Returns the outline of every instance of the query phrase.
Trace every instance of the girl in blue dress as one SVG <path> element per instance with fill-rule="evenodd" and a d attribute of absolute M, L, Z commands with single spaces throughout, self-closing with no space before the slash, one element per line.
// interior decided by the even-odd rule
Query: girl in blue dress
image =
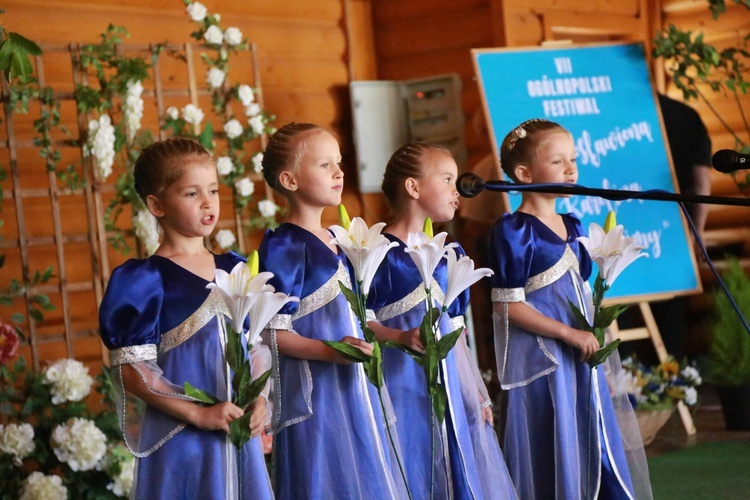
<path fill-rule="evenodd" d="M 223 315 L 228 312 L 217 290 L 205 288 L 213 280 L 216 268 L 229 272 L 242 257 L 234 254 L 214 255 L 205 248 L 202 240 L 211 234 L 219 218 L 219 199 L 216 167 L 208 152 L 200 145 L 188 139 L 174 138 L 156 143 L 143 150 L 136 163 L 134 172 L 136 189 L 152 214 L 157 217 L 163 233 L 163 239 L 155 254 L 146 259 L 131 259 L 113 271 L 99 311 L 101 338 L 111 352 L 114 388 L 120 392 L 117 398 L 120 421 L 128 447 L 137 458 L 132 498 L 196 499 L 268 499 L 273 497 L 259 436 L 267 419 L 265 396 L 260 396 L 252 409 L 251 430 L 252 436 L 239 453 L 228 438 L 229 423 L 245 413 L 231 402 L 231 390 L 223 348 L 225 344 Z M 186 381 L 223 402 L 210 406 L 199 404 L 184 394 L 183 386 Z M 254 373 L 270 368 L 270 355 L 262 345 L 251 352 Z"/>
<path fill-rule="evenodd" d="M 591 369 L 585 361 L 600 347 L 592 333 L 578 329 L 568 301 L 591 317 L 590 290 L 586 282 L 592 271 L 592 260 L 576 238 L 586 235 L 579 220 L 572 215 L 555 213 L 555 194 L 525 192 L 517 212 L 502 216 L 492 230 L 490 243 L 494 269 L 492 297 L 494 305 L 495 333 L 498 376 L 507 395 L 507 417 L 503 447 L 508 467 L 520 497 L 526 499 L 582 499 L 605 498 L 628 499 L 651 496 L 642 445 L 629 403 L 615 407 L 605 376 L 605 365 Z M 578 177 L 575 146 L 571 134 L 556 123 L 545 120 L 531 120 L 523 123 L 506 136 L 501 146 L 501 166 L 513 181 L 521 183 L 575 183 Z M 626 422 L 628 427 L 624 434 L 617 424 Z"/>
<path fill-rule="evenodd" d="M 268 184 L 287 198 L 289 210 L 286 221 L 277 229 L 266 233 L 260 248 L 261 268 L 276 274 L 272 282 L 276 290 L 299 297 L 299 303 L 287 304 L 269 324 L 265 337 L 274 355 L 274 413 L 273 417 L 275 489 L 279 498 L 298 499 L 359 498 L 366 499 L 400 498 L 403 494 L 398 467 L 385 432 L 388 419 L 384 417 L 375 387 L 368 382 L 361 363 L 352 364 L 321 341 L 343 341 L 370 355 L 373 347 L 365 341 L 338 283 L 351 288 L 351 275 L 348 260 L 331 242 L 333 235 L 321 225 L 323 209 L 340 205 L 344 180 L 338 143 L 330 133 L 313 124 L 291 123 L 281 128 L 271 138 L 263 157 L 263 173 Z"/>
<path fill-rule="evenodd" d="M 444 425 L 431 431 L 429 420 L 431 407 L 423 369 L 410 356 L 396 349 L 384 350 L 383 371 L 397 417 L 397 427 L 402 447 L 409 452 L 406 468 L 410 489 L 415 498 L 429 498 L 433 473 L 435 498 L 516 498 L 492 425 L 491 401 L 462 334 L 456 345 L 442 364 L 441 371 L 449 395 Z M 404 250 L 408 233 L 421 231 L 426 216 L 438 223 L 452 220 L 458 205 L 458 193 L 456 189 L 457 165 L 449 151 L 439 146 L 416 143 L 403 146 L 393 154 L 386 168 L 382 189 L 395 216 L 384 235 L 399 245 L 390 250 L 375 277 L 368 298 L 368 308 L 373 309 L 376 320 L 369 323 L 380 340 L 392 340 L 419 351 L 423 349 L 418 330 L 425 313 L 425 288 L 419 271 L 411 258 Z M 443 317 L 440 330 L 443 335 L 463 326 L 463 316 L 468 304 L 468 289 L 449 307 L 448 315 Z M 435 271 L 432 292 L 442 306 L 442 294 L 447 286 L 447 265 L 444 259 Z M 431 461 L 431 435 L 435 442 L 434 462 Z"/>

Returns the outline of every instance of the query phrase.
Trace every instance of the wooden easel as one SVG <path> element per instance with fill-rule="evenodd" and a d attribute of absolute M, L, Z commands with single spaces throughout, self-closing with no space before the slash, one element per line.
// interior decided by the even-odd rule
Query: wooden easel
<path fill-rule="evenodd" d="M 648 302 L 637 302 L 645 323 L 643 327 L 624 330 L 620 330 L 615 320 L 610 327 L 611 332 L 614 338 L 619 337 L 622 342 L 644 339 L 650 338 L 656 351 L 658 358 L 662 362 L 668 358 L 668 354 L 665 347 L 659 330 Z M 677 405 L 677 409 L 687 434 L 692 437 L 697 432 L 691 415 L 686 405 L 681 401 Z"/>

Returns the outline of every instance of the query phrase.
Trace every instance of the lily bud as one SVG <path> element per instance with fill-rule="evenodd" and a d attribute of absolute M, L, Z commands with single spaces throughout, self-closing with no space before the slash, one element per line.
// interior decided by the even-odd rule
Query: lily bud
<path fill-rule="evenodd" d="M 431 240 L 434 236 L 433 225 L 430 217 L 427 217 L 424 222 L 423 231 Z"/>
<path fill-rule="evenodd" d="M 338 210 L 340 225 L 348 232 L 350 227 L 351 221 L 349 215 L 344 204 L 343 203 L 338 205 Z"/>
<path fill-rule="evenodd" d="M 251 277 L 256 276 L 259 272 L 259 255 L 257 250 L 253 250 L 250 255 L 248 259 L 247 264 Z"/>
<path fill-rule="evenodd" d="M 616 226 L 616 217 L 615 212 L 611 211 L 610 211 L 607 216 L 603 227 L 605 234 L 607 233 Z"/>

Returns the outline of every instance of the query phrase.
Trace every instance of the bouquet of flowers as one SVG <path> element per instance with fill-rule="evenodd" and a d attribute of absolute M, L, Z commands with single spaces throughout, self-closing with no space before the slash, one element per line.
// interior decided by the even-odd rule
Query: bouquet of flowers
<path fill-rule="evenodd" d="M 134 458 L 123 445 L 110 392 L 111 383 L 104 371 L 94 380 L 81 362 L 71 359 L 61 359 L 49 365 L 43 372 L 36 374 L 29 370 L 23 357 L 12 363 L 0 364 L 0 413 L 3 423 L 0 427 L 0 475 L 3 479 L 0 488 L 0 499 L 116 498 L 128 496 L 133 482 Z M 86 402 L 95 383 L 102 409 L 98 411 L 91 411 Z"/>
<path fill-rule="evenodd" d="M 576 238 L 585 248 L 598 267 L 598 273 L 594 283 L 593 296 L 594 316 L 591 324 L 584 313 L 576 305 L 569 301 L 570 306 L 578 320 L 579 328 L 592 332 L 597 339 L 601 348 L 588 359 L 588 363 L 592 368 L 605 361 L 609 355 L 620 345 L 620 338 L 605 345 L 605 332 L 615 319 L 627 309 L 627 305 L 615 305 L 607 307 L 601 307 L 604 297 L 622 271 L 638 258 L 649 256 L 641 251 L 643 247 L 637 245 L 635 238 L 622 236 L 624 229 L 622 225 L 617 225 L 614 212 L 610 212 L 607 217 L 603 228 L 594 222 L 589 225 L 589 237 L 582 237 Z"/>
<path fill-rule="evenodd" d="M 623 370 L 618 375 L 615 390 L 620 393 L 627 393 L 632 405 L 636 409 L 653 411 L 671 409 L 679 400 L 690 406 L 697 404 L 697 386 L 701 385 L 702 379 L 698 370 L 685 361 L 681 363 L 670 357 L 656 366 L 646 367 L 634 357 L 629 357 L 622 361 Z"/>

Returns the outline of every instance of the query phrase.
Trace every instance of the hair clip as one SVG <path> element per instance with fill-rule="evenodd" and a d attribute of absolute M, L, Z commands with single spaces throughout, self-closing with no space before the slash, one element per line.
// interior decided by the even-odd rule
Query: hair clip
<path fill-rule="evenodd" d="M 517 141 L 518 140 L 526 137 L 526 131 L 523 126 L 519 126 L 512 131 L 510 135 L 509 144 L 509 149 L 513 149 Z"/>

